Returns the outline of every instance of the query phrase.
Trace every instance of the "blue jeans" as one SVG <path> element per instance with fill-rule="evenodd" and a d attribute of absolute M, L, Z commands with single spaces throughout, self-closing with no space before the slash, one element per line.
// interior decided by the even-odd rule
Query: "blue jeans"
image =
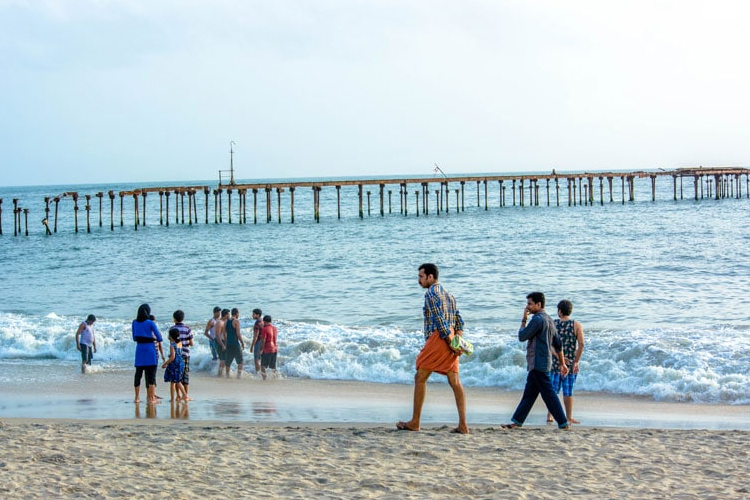
<path fill-rule="evenodd" d="M 526 384 L 522 398 L 512 417 L 512 422 L 519 426 L 522 426 L 540 393 L 547 408 L 557 422 L 559 428 L 564 428 L 569 425 L 567 418 L 558 397 L 553 389 L 548 372 L 543 372 L 535 370 L 528 371 Z"/>

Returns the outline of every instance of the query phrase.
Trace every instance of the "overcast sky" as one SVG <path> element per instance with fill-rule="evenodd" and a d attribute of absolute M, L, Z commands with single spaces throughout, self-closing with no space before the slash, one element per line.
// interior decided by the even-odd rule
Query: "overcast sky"
<path fill-rule="evenodd" d="M 235 141 L 237 179 L 398 174 L 431 174 L 435 162 L 448 174 L 485 172 L 667 168 L 722 165 L 747 166 L 750 162 L 750 40 L 750 1 L 459 0 L 0 0 L 0 186 L 217 179 L 217 170 L 228 168 L 230 141 Z"/>

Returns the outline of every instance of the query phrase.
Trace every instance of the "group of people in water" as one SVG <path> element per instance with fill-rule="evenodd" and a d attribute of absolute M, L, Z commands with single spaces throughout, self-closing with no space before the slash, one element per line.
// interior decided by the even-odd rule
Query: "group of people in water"
<path fill-rule="evenodd" d="M 136 318 L 132 321 L 132 340 L 136 342 L 134 388 L 134 403 L 140 403 L 140 383 L 145 378 L 147 404 L 159 403 L 159 399 L 156 395 L 156 375 L 160 358 L 165 382 L 170 384 L 170 398 L 172 402 L 190 401 L 189 391 L 190 381 L 190 359 L 191 349 L 194 345 L 194 336 L 190 327 L 184 324 L 185 313 L 178 309 L 173 314 L 174 324 L 168 329 L 169 353 L 167 357 L 162 346 L 164 339 L 151 312 L 150 306 L 144 303 L 138 307 Z M 237 364 L 237 378 L 241 378 L 243 371 L 245 342 L 242 336 L 238 308 L 224 309 L 215 306 L 212 318 L 208 321 L 204 334 L 209 340 L 213 360 L 219 362 L 218 376 L 229 376 L 233 364 Z M 250 351 L 253 356 L 255 372 L 265 380 L 269 375 L 277 376 L 278 331 L 270 315 L 262 316 L 261 309 L 253 309 L 254 325 Z M 81 372 L 85 373 L 97 348 L 93 326 L 97 318 L 91 313 L 79 326 L 75 336 L 77 349 L 81 352 Z"/>

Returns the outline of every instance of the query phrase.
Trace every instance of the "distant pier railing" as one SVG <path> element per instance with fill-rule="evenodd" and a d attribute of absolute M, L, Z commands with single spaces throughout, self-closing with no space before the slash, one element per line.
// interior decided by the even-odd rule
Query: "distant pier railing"
<path fill-rule="evenodd" d="M 464 211 L 466 206 L 466 187 L 476 185 L 476 206 L 488 210 L 490 206 L 491 190 L 497 193 L 497 207 L 517 206 L 561 205 L 561 200 L 569 206 L 614 203 L 617 197 L 621 203 L 635 201 L 635 179 L 649 178 L 652 201 L 656 201 L 656 184 L 659 177 L 673 177 L 673 200 L 684 198 L 683 179 L 689 179 L 692 186 L 692 196 L 695 200 L 743 197 L 743 175 L 745 185 L 744 196 L 750 198 L 750 168 L 698 168 L 651 171 L 562 173 L 510 175 L 485 175 L 421 178 L 359 179 L 230 184 L 183 186 L 150 187 L 118 192 L 112 191 L 81 195 L 77 192 L 66 192 L 56 196 L 44 197 L 44 215 L 42 221 L 46 235 L 58 233 L 59 204 L 66 199 L 73 200 L 73 224 L 75 233 L 79 232 L 79 201 L 84 202 L 86 231 L 91 232 L 91 211 L 98 211 L 98 226 L 103 228 L 105 197 L 109 199 L 108 221 L 110 230 L 125 225 L 126 201 L 132 207 L 134 231 L 147 223 L 147 197 L 159 195 L 159 224 L 169 226 L 172 211 L 174 224 L 225 223 L 247 224 L 247 194 L 252 193 L 252 223 L 258 224 L 258 202 L 265 203 L 265 223 L 273 222 L 273 192 L 276 196 L 277 221 L 282 222 L 282 193 L 289 192 L 290 222 L 295 223 L 295 191 L 300 188 L 312 189 L 313 219 L 319 223 L 321 216 L 321 190 L 332 187 L 336 189 L 336 215 L 341 218 L 341 187 L 356 186 L 359 217 L 371 216 L 373 191 L 364 189 L 371 186 L 376 188 L 377 206 L 380 216 L 393 212 L 393 190 L 385 188 L 398 187 L 398 213 L 408 217 L 412 204 L 414 216 Z M 29 235 L 30 208 L 21 206 L 18 198 L 12 198 L 14 235 Z M 3 199 L 0 197 L 0 235 L 3 234 Z M 456 201 L 451 206 L 451 185 Z M 203 197 L 202 209 L 199 214 L 199 197 Z M 223 197 L 226 192 L 227 202 L 225 215 Z M 119 215 L 116 225 L 116 208 L 120 208 Z M 98 200 L 98 207 L 91 205 L 94 199 Z M 619 180 L 619 194 L 614 194 Z M 236 205 L 231 204 L 236 192 Z M 175 201 L 169 205 L 172 193 Z M 434 192 L 434 205 L 430 202 Z"/>

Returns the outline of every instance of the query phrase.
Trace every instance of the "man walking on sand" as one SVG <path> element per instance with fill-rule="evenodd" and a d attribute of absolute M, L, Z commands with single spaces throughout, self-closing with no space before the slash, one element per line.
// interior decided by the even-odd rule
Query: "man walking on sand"
<path fill-rule="evenodd" d="M 397 430 L 420 431 L 421 413 L 425 398 L 427 380 L 434 371 L 446 376 L 454 393 L 459 419 L 458 426 L 450 432 L 468 434 L 469 430 L 466 421 L 466 411 L 465 394 L 459 376 L 459 352 L 454 351 L 450 346 L 455 335 L 462 335 L 464 323 L 456 306 L 455 299 L 438 281 L 438 269 L 435 264 L 426 263 L 419 266 L 418 283 L 426 290 L 423 310 L 425 345 L 417 357 L 413 403 L 413 415 L 411 420 L 397 423 Z"/>
<path fill-rule="evenodd" d="M 518 339 L 522 342 L 527 341 L 527 352 L 526 356 L 528 375 L 522 398 L 515 411 L 509 424 L 503 424 L 501 428 L 510 429 L 520 428 L 524 423 L 538 396 L 541 395 L 546 406 L 558 424 L 558 428 L 568 430 L 570 426 L 559 400 L 552 386 L 549 374 L 552 364 L 552 357 L 557 356 L 562 376 L 568 375 L 568 369 L 560 346 L 554 346 L 556 335 L 556 331 L 554 323 L 544 309 L 546 299 L 542 292 L 532 292 L 527 297 L 527 304 L 524 309 L 520 328 L 518 334 Z M 529 314 L 533 315 L 527 326 L 527 322 Z"/>

